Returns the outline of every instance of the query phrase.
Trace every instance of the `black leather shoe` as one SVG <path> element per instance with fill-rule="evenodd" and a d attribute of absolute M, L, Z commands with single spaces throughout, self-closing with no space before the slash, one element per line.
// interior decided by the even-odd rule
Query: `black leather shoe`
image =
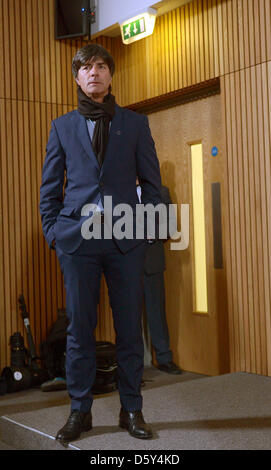
<path fill-rule="evenodd" d="M 169 374 L 173 374 L 177 375 L 182 373 L 182 370 L 175 364 L 172 361 L 164 364 L 158 364 L 158 366 L 157 366 L 159 370 L 169 373 Z"/>
<path fill-rule="evenodd" d="M 88 431 L 92 429 L 92 415 L 90 410 L 87 414 L 79 411 L 80 410 L 72 410 L 68 419 L 65 425 L 58 432 L 56 436 L 56 440 L 58 440 L 62 443 L 66 443 L 74 440 L 78 438 L 83 431 Z"/>
<path fill-rule="evenodd" d="M 149 439 L 153 437 L 152 432 L 150 428 L 145 422 L 141 411 L 126 411 L 122 407 L 120 411 L 119 422 L 119 426 L 122 428 L 127 429 L 131 436 L 141 439 Z"/>

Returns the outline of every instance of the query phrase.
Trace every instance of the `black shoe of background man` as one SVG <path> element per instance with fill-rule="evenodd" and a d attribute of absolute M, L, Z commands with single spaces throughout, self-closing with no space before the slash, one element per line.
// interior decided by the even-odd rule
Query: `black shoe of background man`
<path fill-rule="evenodd" d="M 82 432 L 88 431 L 92 429 L 92 416 L 91 411 L 84 413 L 77 410 L 72 410 L 68 419 L 65 425 L 58 432 L 56 436 L 56 440 L 57 440 L 64 444 L 72 441 L 78 438 Z"/>
<path fill-rule="evenodd" d="M 158 369 L 167 373 L 172 374 L 178 375 L 182 373 L 182 370 L 175 364 L 172 361 L 164 364 L 158 364 Z"/>
<path fill-rule="evenodd" d="M 149 426 L 145 423 L 143 415 L 140 410 L 136 411 L 127 411 L 121 408 L 119 418 L 119 426 L 122 428 L 127 429 L 131 436 L 141 439 L 149 439 L 153 437 L 152 431 Z"/>

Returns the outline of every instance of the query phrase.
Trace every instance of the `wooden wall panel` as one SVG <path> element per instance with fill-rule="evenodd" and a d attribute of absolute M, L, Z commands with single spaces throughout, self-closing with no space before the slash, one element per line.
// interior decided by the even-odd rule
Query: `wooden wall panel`
<path fill-rule="evenodd" d="M 121 57 L 120 61 L 116 61 L 116 74 L 113 82 L 114 90 L 120 104 L 124 106 L 133 103 L 198 83 L 218 76 L 222 76 L 238 70 L 271 60 L 270 15 L 270 0 L 197 0 L 157 18 L 153 35 L 144 40 L 127 46 L 123 45 L 120 38 L 113 38 L 112 49 L 114 57 Z M 119 80 L 119 75 L 126 77 L 122 82 L 121 90 L 117 85 Z"/>
<path fill-rule="evenodd" d="M 81 40 L 54 41 L 54 0 L 0 0 L 0 120 L 1 143 L 0 151 L 1 163 L 0 194 L 1 214 L 0 237 L 1 254 L 0 265 L 0 370 L 10 362 L 9 338 L 14 332 L 19 331 L 24 335 L 27 344 L 23 323 L 18 310 L 18 297 L 20 293 L 24 294 L 29 312 L 32 331 L 37 347 L 44 339 L 57 315 L 57 309 L 65 306 L 65 295 L 62 276 L 55 253 L 48 249 L 42 234 L 39 211 L 39 193 L 42 169 L 51 120 L 75 108 L 77 104 L 76 88 L 71 71 L 71 62 L 76 50 L 84 44 Z M 101 289 L 100 324 L 97 330 L 97 339 L 114 340 L 114 332 L 104 280 Z M 100 38 L 95 40 L 110 49 L 111 45 L 111 38 Z"/>
<path fill-rule="evenodd" d="M 229 311 L 231 330 L 231 350 L 232 370 L 244 370 L 266 375 L 270 375 L 270 304 L 271 285 L 270 214 L 270 183 L 271 179 L 270 164 L 271 145 L 270 140 L 270 120 L 271 98 L 270 90 L 271 74 L 271 63 L 267 62 L 223 77 L 223 93 L 225 104 L 226 149 L 228 158 L 229 228 L 227 268 L 228 276 L 228 288 L 231 301 Z"/>
<path fill-rule="evenodd" d="M 115 92 L 120 104 L 125 105 L 155 96 L 237 70 L 271 60 L 270 24 L 270 0 L 197 0 L 157 18 L 154 33 L 151 37 L 128 46 L 123 45 L 120 38 L 99 38 L 99 42 L 106 44 L 112 50 L 116 60 Z M 1 0 L 1 31 L 2 39 L 0 47 L 1 73 L 0 97 L 73 105 L 76 106 L 76 89 L 70 70 L 70 62 L 75 51 L 82 44 L 81 40 L 54 41 L 54 8 L 52 0 L 45 0 L 41 3 L 37 0 Z"/>
<path fill-rule="evenodd" d="M 217 77 L 221 78 L 223 118 L 227 160 L 229 196 L 227 279 L 228 283 L 231 362 L 232 369 L 271 374 L 270 281 L 270 243 L 271 225 L 269 203 L 271 194 L 270 185 L 271 76 L 271 0 L 195 0 L 185 5 L 157 18 L 154 35 L 129 46 L 124 46 L 119 38 L 99 38 L 95 40 L 112 51 L 116 64 L 116 73 L 113 79 L 113 91 L 119 104 L 124 106 Z M 17 329 L 24 330 L 18 315 L 17 298 L 21 290 L 25 294 L 37 344 L 43 339 L 56 316 L 56 310 L 65 303 L 62 279 L 55 256 L 45 244 L 41 229 L 38 211 L 39 189 L 42 167 L 51 119 L 76 107 L 77 102 L 76 87 L 71 74 L 71 59 L 77 49 L 84 43 L 80 40 L 54 41 L 54 0 L 0 0 L 0 112 L 1 152 L 0 201 L 1 207 L 0 248 L 0 336 L 1 368 L 9 362 L 9 335 Z M 114 337 L 105 285 L 103 280 L 99 315 L 101 320 L 97 332 L 99 338 L 109 339 Z"/>
<path fill-rule="evenodd" d="M 63 304 L 63 296 L 59 300 L 59 305 L 56 298 L 62 288 L 62 284 L 55 259 L 55 254 L 48 251 L 44 244 L 43 236 L 41 232 L 39 212 L 38 208 L 42 161 L 49 129 L 48 124 L 51 118 L 63 113 L 63 108 L 52 111 L 53 105 L 45 105 L 33 102 L 0 99 L 1 115 L 1 210 L 2 214 L 1 239 L 2 256 L 1 261 L 1 297 L 3 301 L 1 308 L 1 318 L 5 319 L 4 329 L 7 346 L 10 335 L 19 330 L 23 333 L 23 325 L 19 313 L 17 300 L 20 293 L 24 294 L 30 314 L 31 324 L 37 344 L 44 338 L 58 307 Z M 9 356 L 8 348 L 4 352 L 1 348 L 1 361 L 6 361 Z M 43 124 L 45 132 L 40 132 Z M 3 330 L 1 326 L 1 335 Z"/>
<path fill-rule="evenodd" d="M 271 99 L 270 90 L 271 4 L 269 0 L 200 0 L 191 3 L 157 19 L 154 35 L 139 44 L 149 57 L 146 77 L 148 94 L 144 96 L 128 92 L 119 94 L 119 101 L 124 105 L 172 91 L 172 82 L 177 89 L 217 76 L 221 77 L 224 130 L 227 149 L 228 191 L 229 214 L 228 223 L 228 255 L 227 260 L 231 366 L 232 371 L 242 370 L 270 375 L 271 348 L 270 333 L 270 298 L 271 294 L 270 277 L 270 241 L 271 237 L 270 216 L 270 117 Z M 171 38 L 176 28 L 177 24 L 177 56 L 171 53 L 172 42 Z M 115 41 L 112 47 L 125 48 L 120 42 Z M 133 55 L 132 48 L 126 49 L 125 56 Z M 149 55 L 152 50 L 157 50 L 157 55 Z M 172 71 L 173 56 L 174 66 Z"/>
<path fill-rule="evenodd" d="M 65 294 L 63 286 L 63 280 L 55 253 L 48 249 L 41 230 L 39 211 L 39 192 L 43 160 L 51 120 L 73 109 L 69 106 L 23 101 L 0 99 L 1 132 L 1 207 L 2 211 L 1 224 L 1 267 L 0 272 L 1 294 L 1 368 L 9 362 L 9 349 L 8 342 L 11 335 L 17 331 L 24 333 L 23 323 L 19 314 L 18 303 L 18 294 L 23 293 L 25 297 L 30 316 L 30 323 L 37 346 L 44 339 L 57 314 L 57 308 L 65 307 Z M 111 314 L 105 299 L 103 300 L 105 321 L 98 330 L 97 338 L 111 339 L 113 329 L 111 320 L 106 317 Z M 103 283 L 102 292 L 106 289 Z M 35 127 L 35 133 L 31 132 Z"/>

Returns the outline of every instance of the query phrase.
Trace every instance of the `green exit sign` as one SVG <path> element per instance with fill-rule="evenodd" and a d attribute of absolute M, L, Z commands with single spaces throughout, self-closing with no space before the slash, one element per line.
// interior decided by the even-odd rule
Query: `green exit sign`
<path fill-rule="evenodd" d="M 130 23 L 123 25 L 123 35 L 125 40 L 126 40 L 133 37 L 146 31 L 145 26 L 145 21 L 144 17 Z"/>

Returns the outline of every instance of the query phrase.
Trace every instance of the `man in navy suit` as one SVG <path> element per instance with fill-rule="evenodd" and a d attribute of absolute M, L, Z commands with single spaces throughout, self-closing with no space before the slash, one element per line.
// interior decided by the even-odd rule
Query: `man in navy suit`
<path fill-rule="evenodd" d="M 141 238 L 137 239 L 135 228 L 136 221 L 135 210 L 137 202 L 136 176 L 138 176 L 142 191 L 142 204 L 161 204 L 161 182 L 159 164 L 147 117 L 118 106 L 111 92 L 111 83 L 114 70 L 113 58 L 106 49 L 96 44 L 89 44 L 78 51 L 73 60 L 72 69 L 78 88 L 78 109 L 57 118 L 52 123 L 43 170 L 40 192 L 40 210 L 44 235 L 49 246 L 56 251 L 64 278 L 66 294 L 66 307 L 69 323 L 67 331 L 66 372 L 67 387 L 71 400 L 71 412 L 66 423 L 57 434 L 56 438 L 64 443 L 78 438 L 82 432 L 92 429 L 92 417 L 91 410 L 93 399 L 91 391 L 96 375 L 95 344 L 94 332 L 97 324 L 97 305 L 99 301 L 100 281 L 103 271 L 107 283 L 114 322 L 118 367 L 118 386 L 121 404 L 119 425 L 135 437 L 144 439 L 152 437 L 152 431 L 143 418 L 141 387 L 144 354 L 141 324 L 141 317 L 143 298 L 143 276 L 146 242 Z M 113 237 L 105 235 L 107 227 L 120 220 L 120 214 L 113 211 L 120 204 L 129 204 L 133 217 L 133 236 L 118 237 L 113 233 Z M 101 237 L 89 238 L 82 230 L 91 215 L 100 222 Z M 109 221 L 105 208 L 106 197 L 111 198 L 113 217 Z M 91 208 L 92 212 L 86 213 L 84 208 Z"/>

